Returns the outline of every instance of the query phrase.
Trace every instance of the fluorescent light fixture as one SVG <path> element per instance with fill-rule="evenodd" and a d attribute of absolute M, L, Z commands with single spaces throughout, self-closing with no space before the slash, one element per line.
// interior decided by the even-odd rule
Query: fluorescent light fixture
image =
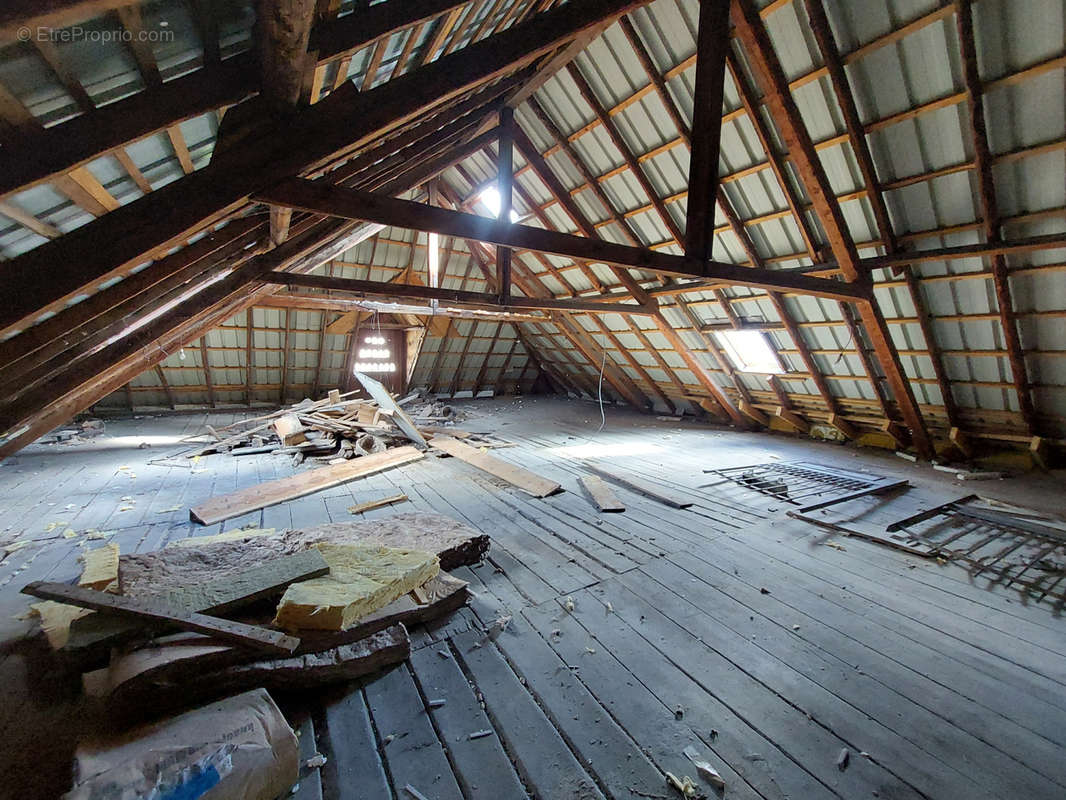
<path fill-rule="evenodd" d="M 745 330 L 717 331 L 715 335 L 737 370 L 743 372 L 770 374 L 781 374 L 785 371 L 776 353 L 771 346 L 766 336 L 760 331 Z"/>
<path fill-rule="evenodd" d="M 501 210 L 501 198 L 498 189 L 494 186 L 488 186 L 478 197 L 479 201 L 489 212 L 492 217 L 498 218 Z M 520 219 L 516 211 L 512 208 L 509 216 L 512 223 L 516 222 Z"/>
<path fill-rule="evenodd" d="M 395 372 L 396 368 L 395 363 L 391 362 L 386 363 L 380 362 L 357 362 L 354 366 L 353 371 L 366 374 L 373 373 L 388 373 Z"/>

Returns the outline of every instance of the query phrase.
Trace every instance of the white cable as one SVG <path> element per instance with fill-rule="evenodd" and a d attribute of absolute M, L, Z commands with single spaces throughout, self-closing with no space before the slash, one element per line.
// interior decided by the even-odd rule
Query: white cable
<path fill-rule="evenodd" d="M 603 351 L 598 386 L 598 399 L 601 418 L 601 424 L 597 432 L 602 431 L 605 425 L 605 418 L 603 406 L 602 388 L 606 357 L 606 351 Z"/>

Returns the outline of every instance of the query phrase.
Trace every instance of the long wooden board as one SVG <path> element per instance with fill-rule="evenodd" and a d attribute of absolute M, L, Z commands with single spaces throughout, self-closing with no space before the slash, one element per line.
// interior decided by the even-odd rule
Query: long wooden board
<path fill-rule="evenodd" d="M 444 452 L 515 486 L 535 497 L 544 497 L 563 490 L 561 484 L 542 477 L 524 468 L 509 463 L 450 437 L 437 435 L 433 437 L 430 443 L 433 447 Z"/>
<path fill-rule="evenodd" d="M 190 510 L 190 517 L 195 521 L 208 525 L 303 496 L 423 458 L 424 454 L 411 445 L 312 470 L 292 476 L 263 483 L 230 494 L 214 497 Z"/>
<path fill-rule="evenodd" d="M 673 495 L 662 489 L 631 474 L 609 470 L 598 465 L 586 462 L 585 467 L 612 482 L 655 500 L 675 508 L 683 509 L 693 505 L 693 501 Z"/>
<path fill-rule="evenodd" d="M 625 506 L 617 497 L 605 481 L 600 477 L 589 475 L 579 477 L 579 482 L 595 506 L 602 512 L 625 512 Z"/>
<path fill-rule="evenodd" d="M 279 594 L 293 582 L 321 576 L 328 572 L 328 566 L 318 550 L 309 550 L 270 560 L 217 581 L 203 583 L 180 590 L 170 590 L 151 595 L 151 599 L 165 602 L 168 606 L 182 608 L 195 612 L 215 614 L 227 613 L 266 597 Z M 88 668 L 107 662 L 112 647 L 137 638 L 144 629 L 144 622 L 97 613 L 76 620 L 71 624 L 69 636 L 63 650 L 63 655 L 78 666 Z"/>
<path fill-rule="evenodd" d="M 35 581 L 22 588 L 23 593 L 46 599 L 121 616 L 131 617 L 151 623 L 160 623 L 208 635 L 224 641 L 269 652 L 292 653 L 299 645 L 299 639 L 260 627 L 209 616 L 172 607 L 158 601 L 130 598 L 61 583 Z"/>

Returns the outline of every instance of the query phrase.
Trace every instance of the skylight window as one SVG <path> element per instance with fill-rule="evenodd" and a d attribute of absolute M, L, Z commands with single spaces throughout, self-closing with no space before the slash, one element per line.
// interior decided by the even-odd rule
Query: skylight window
<path fill-rule="evenodd" d="M 480 203 L 489 213 L 492 217 L 499 218 L 501 207 L 501 199 L 497 187 L 491 186 L 482 191 L 478 198 Z M 510 212 L 510 221 L 513 223 L 518 221 L 519 215 L 512 209 Z"/>
<path fill-rule="evenodd" d="M 716 337 L 738 371 L 745 372 L 771 374 L 780 374 L 784 372 L 784 368 L 765 335 L 761 331 L 741 330 L 715 332 Z"/>

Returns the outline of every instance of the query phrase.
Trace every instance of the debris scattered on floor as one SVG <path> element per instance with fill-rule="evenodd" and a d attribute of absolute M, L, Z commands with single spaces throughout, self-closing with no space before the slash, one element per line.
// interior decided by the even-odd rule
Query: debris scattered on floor
<path fill-rule="evenodd" d="M 684 755 L 690 760 L 695 767 L 700 778 L 704 781 L 720 791 L 725 789 L 725 781 L 714 767 L 708 762 L 700 756 L 698 751 L 694 746 L 690 745 L 683 750 Z"/>
<path fill-rule="evenodd" d="M 404 792 L 414 800 L 429 800 L 429 798 L 409 784 L 404 785 Z"/>
<path fill-rule="evenodd" d="M 850 759 L 850 753 L 848 748 L 842 748 L 837 756 L 836 763 L 838 770 L 845 771 L 849 765 Z"/>
<path fill-rule="evenodd" d="M 678 777 L 667 771 L 666 776 L 668 785 L 680 792 L 683 797 L 688 798 L 696 798 L 700 796 L 698 786 L 692 778 L 688 776 L 679 779 Z"/>
<path fill-rule="evenodd" d="M 315 755 L 305 761 L 304 767 L 308 769 L 313 769 L 320 768 L 327 763 L 327 757 L 317 752 Z"/>
<path fill-rule="evenodd" d="M 474 740 L 490 736 L 494 732 L 490 729 L 483 729 L 470 733 L 468 738 L 471 740 Z"/>

